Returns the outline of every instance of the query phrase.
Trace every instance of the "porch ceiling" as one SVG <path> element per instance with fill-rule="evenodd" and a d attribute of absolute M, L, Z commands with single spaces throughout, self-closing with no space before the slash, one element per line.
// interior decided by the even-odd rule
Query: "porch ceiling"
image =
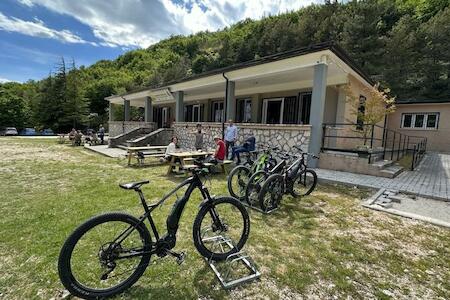
<path fill-rule="evenodd" d="M 313 88 L 314 65 L 301 68 L 272 74 L 249 76 L 243 79 L 232 80 L 235 82 L 235 96 L 244 96 L 259 93 L 276 92 L 296 89 Z M 184 91 L 184 97 L 185 101 L 219 98 L 223 98 L 225 93 L 225 80 L 221 79 L 224 82 L 207 84 L 197 88 L 188 89 Z M 348 79 L 347 74 L 341 70 L 338 66 L 329 63 L 327 82 L 328 85 L 342 84 L 347 83 Z"/>

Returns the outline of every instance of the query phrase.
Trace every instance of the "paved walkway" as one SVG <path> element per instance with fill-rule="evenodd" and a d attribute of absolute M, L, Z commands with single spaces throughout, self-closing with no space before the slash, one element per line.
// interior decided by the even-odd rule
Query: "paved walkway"
<path fill-rule="evenodd" d="M 109 157 L 114 158 L 125 157 L 127 153 L 124 149 L 116 148 L 108 148 L 108 145 L 102 145 L 90 146 L 86 144 L 84 146 L 85 148 L 101 154 Z"/>
<path fill-rule="evenodd" d="M 382 188 L 398 190 L 426 197 L 430 197 L 450 201 L 450 154 L 434 153 L 431 152 L 426 154 L 419 166 L 415 171 L 403 171 L 400 175 L 393 179 L 353 173 L 322 169 L 316 169 L 319 179 L 336 182 L 374 188 Z"/>

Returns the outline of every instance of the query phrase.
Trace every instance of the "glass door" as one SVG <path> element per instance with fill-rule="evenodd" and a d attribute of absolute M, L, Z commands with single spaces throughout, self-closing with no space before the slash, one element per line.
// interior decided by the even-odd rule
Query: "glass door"
<path fill-rule="evenodd" d="M 269 99 L 264 99 L 263 104 L 263 117 L 262 119 L 263 123 L 270 124 L 282 124 L 283 122 L 284 99 L 285 98 L 271 98 Z"/>

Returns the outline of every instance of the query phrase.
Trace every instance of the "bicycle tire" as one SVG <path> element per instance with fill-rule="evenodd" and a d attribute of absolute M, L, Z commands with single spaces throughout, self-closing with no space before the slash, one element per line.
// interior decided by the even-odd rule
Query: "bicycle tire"
<path fill-rule="evenodd" d="M 262 170 L 253 174 L 250 178 L 246 187 L 245 194 L 245 201 L 251 206 L 259 205 L 259 193 L 265 180 L 266 180 L 269 175 L 268 173 Z M 256 198 L 255 200 L 253 196 L 254 194 L 252 193 L 258 193 L 256 194 Z M 260 179 L 264 180 L 261 183 L 260 181 Z M 264 176 L 263 178 L 260 178 L 260 176 Z M 255 184 L 256 180 L 257 182 L 255 187 Z"/>
<path fill-rule="evenodd" d="M 193 229 L 193 236 L 194 244 L 200 254 L 206 258 L 216 261 L 223 261 L 230 255 L 240 251 L 245 244 L 248 238 L 250 230 L 250 219 L 247 211 L 243 204 L 238 200 L 234 198 L 230 197 L 220 197 L 214 199 L 202 206 L 197 215 L 194 222 Z M 210 213 L 211 209 L 215 209 L 216 205 L 227 203 L 234 206 L 240 212 L 243 219 L 243 227 L 242 234 L 239 239 L 237 243 L 233 243 L 233 247 L 229 251 L 223 252 L 212 252 L 209 248 L 205 246 L 205 242 L 203 239 L 202 230 L 201 226 L 204 219 L 207 214 Z"/>
<path fill-rule="evenodd" d="M 248 182 L 249 181 L 244 178 L 240 179 L 241 173 L 248 178 L 249 178 L 251 173 L 250 168 L 247 167 L 242 165 L 239 165 L 234 168 L 231 171 L 228 176 L 227 180 L 227 184 L 228 190 L 231 196 L 242 201 L 243 199 L 244 201 L 245 193 L 245 188 Z M 238 191 L 234 190 L 233 185 L 233 180 L 237 175 L 238 184 L 242 189 L 242 191 Z"/>
<path fill-rule="evenodd" d="M 79 282 L 75 277 L 71 266 L 71 262 L 73 251 L 75 247 L 82 237 L 92 229 L 99 225 L 110 222 L 123 222 L 129 225 L 135 226 L 144 244 L 144 250 L 151 250 L 151 237 L 149 232 L 143 223 L 139 224 L 139 220 L 132 216 L 124 213 L 114 212 L 96 216 L 88 220 L 75 229 L 75 230 L 66 240 L 60 252 L 58 263 L 58 271 L 60 279 L 65 288 L 73 295 L 85 299 L 96 299 L 109 297 L 120 293 L 132 286 L 143 274 L 149 263 L 151 255 L 147 253 L 143 255 L 138 265 L 132 274 L 123 282 L 110 288 L 102 289 L 97 289 L 88 287 Z"/>
<path fill-rule="evenodd" d="M 306 171 L 297 174 L 295 178 L 291 182 L 289 190 L 291 195 L 296 198 L 306 196 L 310 194 L 315 189 L 318 180 L 317 175 L 315 171 L 311 169 L 306 169 Z M 295 184 L 298 183 L 302 185 L 300 186 L 303 190 L 297 191 L 295 189 Z M 308 178 L 312 179 L 311 185 L 306 185 L 306 182 L 307 178 Z M 307 175 L 309 174 L 310 176 Z"/>
<path fill-rule="evenodd" d="M 267 212 L 268 211 L 277 208 L 279 204 L 284 193 L 285 187 L 284 179 L 282 175 L 278 174 L 271 174 L 266 180 L 263 185 L 259 194 L 259 203 L 262 210 Z M 270 197 L 271 198 L 265 198 Z"/>

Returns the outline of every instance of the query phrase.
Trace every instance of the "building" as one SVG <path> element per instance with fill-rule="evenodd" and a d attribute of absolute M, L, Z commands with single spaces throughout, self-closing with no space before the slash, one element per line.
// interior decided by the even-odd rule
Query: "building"
<path fill-rule="evenodd" d="M 338 45 L 331 43 L 323 43 L 265 57 L 197 75 L 153 89 L 143 89 L 120 95 L 113 95 L 106 98 L 110 103 L 110 119 L 109 124 L 110 136 L 122 134 L 140 127 L 156 128 L 171 127 L 179 138 L 183 147 L 193 147 L 193 132 L 196 123 L 202 122 L 212 146 L 212 136 L 221 132 L 221 122 L 232 118 L 239 125 L 241 138 L 252 131 L 259 142 L 280 146 L 286 150 L 295 145 L 301 145 L 306 152 L 319 153 L 322 147 L 323 123 L 357 123 L 356 116 L 351 114 L 343 87 L 350 83 L 355 94 L 365 97 L 363 89 L 374 85 L 371 80 Z M 145 112 L 144 122 L 130 122 L 130 106 L 143 107 Z M 119 121 L 112 119 L 113 105 L 124 105 L 124 119 Z"/>
<path fill-rule="evenodd" d="M 450 98 L 441 100 L 429 99 L 407 100 L 398 100 L 396 104 L 396 111 L 388 117 L 388 128 L 406 134 L 413 136 L 421 136 L 427 138 L 427 150 L 442 152 L 450 152 Z"/>

